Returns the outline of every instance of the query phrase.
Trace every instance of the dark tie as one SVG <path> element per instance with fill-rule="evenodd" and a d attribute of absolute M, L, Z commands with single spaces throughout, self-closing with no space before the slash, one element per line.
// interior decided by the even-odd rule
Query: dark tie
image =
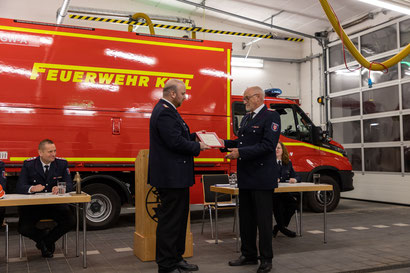
<path fill-rule="evenodd" d="M 282 179 L 282 164 L 280 163 L 282 163 L 279 159 L 278 163 L 278 167 L 279 177 L 281 181 Z"/>
<path fill-rule="evenodd" d="M 249 113 L 251 114 L 246 115 L 244 119 L 243 120 L 244 122 L 242 126 L 240 127 L 245 127 L 248 123 L 253 117 L 254 112 Z"/>
<path fill-rule="evenodd" d="M 43 166 L 45 167 L 45 177 L 47 178 L 48 177 L 49 169 L 50 166 L 48 165 Z"/>

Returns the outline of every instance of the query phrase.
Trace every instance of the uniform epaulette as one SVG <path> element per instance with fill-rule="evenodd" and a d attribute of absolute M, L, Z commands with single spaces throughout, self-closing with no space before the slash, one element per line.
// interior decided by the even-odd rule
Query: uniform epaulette
<path fill-rule="evenodd" d="M 169 108 L 169 106 L 165 104 L 162 105 L 166 108 Z"/>
<path fill-rule="evenodd" d="M 277 110 L 269 108 L 266 110 L 274 112 Z"/>
<path fill-rule="evenodd" d="M 29 158 L 24 161 L 31 161 L 36 159 L 36 157 L 31 157 L 33 158 Z"/>
<path fill-rule="evenodd" d="M 65 158 L 57 157 L 55 158 L 58 159 L 62 160 L 67 161 Z"/>

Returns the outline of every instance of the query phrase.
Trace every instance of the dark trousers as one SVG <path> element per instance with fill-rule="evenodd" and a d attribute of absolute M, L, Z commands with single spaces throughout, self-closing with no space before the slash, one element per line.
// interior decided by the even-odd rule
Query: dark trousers
<path fill-rule="evenodd" d="M 0 227 L 2 226 L 4 219 L 5 212 L 5 208 L 4 207 L 0 207 Z"/>
<path fill-rule="evenodd" d="M 75 223 L 74 217 L 68 205 L 63 204 L 59 205 L 49 205 L 27 206 L 23 206 L 19 207 L 19 221 L 18 230 L 20 234 L 31 239 L 36 242 L 44 241 L 47 244 L 51 244 L 57 241 L 62 236 L 74 227 Z M 55 221 L 57 225 L 51 230 L 48 233 L 43 230 L 37 228 L 36 225 L 39 221 L 44 219 L 51 219 Z"/>
<path fill-rule="evenodd" d="M 158 219 L 158 223 L 156 233 L 156 261 L 160 272 L 168 272 L 177 268 L 176 264 L 182 260 L 182 256 L 185 251 L 186 233 L 189 208 L 189 188 L 174 189 L 170 188 L 166 189 L 162 188 L 157 188 L 161 203 L 157 211 Z"/>
<path fill-rule="evenodd" d="M 259 252 L 261 261 L 271 262 L 273 257 L 272 242 L 272 198 L 273 190 L 257 190 L 239 189 L 239 197 L 240 205 L 239 210 L 240 222 L 241 250 L 243 256 L 253 259 L 258 257 L 257 244 L 257 231 L 259 231 Z"/>
<path fill-rule="evenodd" d="M 276 222 L 279 229 L 283 228 L 288 226 L 295 211 L 298 207 L 298 201 L 294 194 L 290 193 L 274 193 L 273 196 L 273 211 L 275 219 Z"/>

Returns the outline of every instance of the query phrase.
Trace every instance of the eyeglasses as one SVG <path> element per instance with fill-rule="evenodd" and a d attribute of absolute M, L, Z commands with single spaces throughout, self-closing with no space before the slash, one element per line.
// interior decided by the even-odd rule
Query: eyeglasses
<path fill-rule="evenodd" d="M 248 101 L 251 99 L 249 98 L 253 98 L 251 97 L 258 95 L 257 93 L 255 94 L 254 94 L 250 96 L 245 96 L 244 95 L 243 100 Z"/>

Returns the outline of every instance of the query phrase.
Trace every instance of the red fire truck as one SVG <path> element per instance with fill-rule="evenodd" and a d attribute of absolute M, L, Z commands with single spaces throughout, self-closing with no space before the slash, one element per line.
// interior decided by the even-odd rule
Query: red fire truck
<path fill-rule="evenodd" d="M 8 180 L 7 192 L 13 192 L 23 160 L 37 155 L 37 146 L 40 140 L 47 138 L 52 139 L 56 144 L 58 155 L 67 159 L 72 173 L 80 172 L 82 180 L 82 190 L 92 195 L 92 201 L 87 209 L 88 225 L 93 228 L 106 228 L 115 223 L 119 216 L 122 204 L 133 204 L 134 190 L 134 162 L 139 150 L 148 148 L 149 120 L 152 109 L 162 94 L 162 88 L 168 78 L 177 78 L 185 82 L 187 90 L 187 99 L 178 110 L 193 131 L 202 130 L 214 131 L 222 138 L 233 138 L 245 109 L 239 97 L 231 97 L 230 63 L 231 57 L 231 43 L 137 34 L 133 33 L 16 20 L 0 19 L 0 127 L 2 131 L 0 141 L 0 160 L 5 161 Z M 337 205 L 340 191 L 352 189 L 352 177 L 351 166 L 344 154 L 343 148 L 338 144 L 320 137 L 320 132 L 293 101 L 274 98 L 265 100 L 268 106 L 282 113 L 283 141 L 289 146 L 296 171 L 302 173 L 305 180 L 311 180 L 312 173 L 320 171 L 323 182 L 335 184 L 336 190 L 330 204 L 330 210 Z M 218 150 L 204 151 L 195 161 L 196 183 L 191 190 L 191 203 L 202 203 L 203 197 L 200 179 L 202 173 L 233 173 L 236 168 L 234 161 L 228 162 Z M 321 192 L 309 198 L 309 205 L 316 210 L 320 210 Z"/>

